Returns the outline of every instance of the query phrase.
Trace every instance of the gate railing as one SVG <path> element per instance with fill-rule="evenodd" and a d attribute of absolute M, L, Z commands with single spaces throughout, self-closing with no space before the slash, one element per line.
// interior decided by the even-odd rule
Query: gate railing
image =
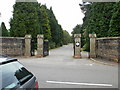
<path fill-rule="evenodd" d="M 48 56 L 49 54 L 49 44 L 48 40 L 44 40 L 44 45 L 43 52 L 43 56 Z"/>

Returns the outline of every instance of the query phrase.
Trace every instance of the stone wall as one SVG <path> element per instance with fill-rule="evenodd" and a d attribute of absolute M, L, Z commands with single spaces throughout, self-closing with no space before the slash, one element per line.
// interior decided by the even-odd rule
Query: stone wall
<path fill-rule="evenodd" d="M 6 55 L 13 56 L 23 56 L 25 52 L 25 39 L 24 38 L 16 37 L 0 37 L 0 43 L 1 53 Z"/>
<path fill-rule="evenodd" d="M 120 61 L 120 37 L 108 37 L 106 38 L 97 38 L 96 41 L 96 53 L 97 57 L 99 57 L 103 58 L 107 60 L 109 60 L 118 61 L 116 62 Z"/>

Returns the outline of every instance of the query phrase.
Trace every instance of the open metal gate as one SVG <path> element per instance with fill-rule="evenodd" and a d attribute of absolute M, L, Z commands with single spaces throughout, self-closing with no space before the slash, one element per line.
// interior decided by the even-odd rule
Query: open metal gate
<path fill-rule="evenodd" d="M 49 54 L 49 44 L 48 40 L 44 40 L 44 45 L 43 52 L 43 56 L 48 56 Z"/>
<path fill-rule="evenodd" d="M 32 38 L 31 43 L 31 56 L 34 56 L 35 54 L 34 50 L 35 52 L 35 42 Z"/>

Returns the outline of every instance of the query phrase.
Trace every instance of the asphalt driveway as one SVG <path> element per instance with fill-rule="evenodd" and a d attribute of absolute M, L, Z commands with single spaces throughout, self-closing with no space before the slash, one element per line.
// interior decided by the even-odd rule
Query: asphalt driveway
<path fill-rule="evenodd" d="M 89 53 L 84 53 L 82 59 L 74 59 L 73 56 L 73 47 L 71 43 L 70 45 L 66 45 L 62 47 L 55 49 L 51 50 L 49 56 L 41 58 L 32 57 L 26 58 L 19 58 L 19 61 L 25 65 L 30 71 L 34 73 L 38 80 L 40 88 L 117 88 L 118 86 L 118 65 L 116 64 L 112 66 L 108 65 L 102 65 L 104 64 L 94 62 L 87 58 L 88 54 Z"/>

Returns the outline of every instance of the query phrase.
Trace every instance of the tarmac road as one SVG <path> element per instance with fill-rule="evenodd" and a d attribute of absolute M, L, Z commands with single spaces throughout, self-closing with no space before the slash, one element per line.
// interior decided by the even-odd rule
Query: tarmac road
<path fill-rule="evenodd" d="M 86 53 L 84 53 L 82 54 L 84 58 L 80 59 L 74 59 L 73 56 L 73 47 L 71 43 L 70 45 L 66 45 L 62 47 L 55 49 L 51 50 L 49 56 L 41 58 L 32 57 L 28 58 L 19 58 L 19 61 L 25 65 L 29 70 L 35 74 L 39 83 L 39 87 L 42 88 L 118 88 L 118 65 L 116 64 L 113 66 L 105 65 L 89 60 L 91 59 L 86 58 L 88 54 Z"/>

